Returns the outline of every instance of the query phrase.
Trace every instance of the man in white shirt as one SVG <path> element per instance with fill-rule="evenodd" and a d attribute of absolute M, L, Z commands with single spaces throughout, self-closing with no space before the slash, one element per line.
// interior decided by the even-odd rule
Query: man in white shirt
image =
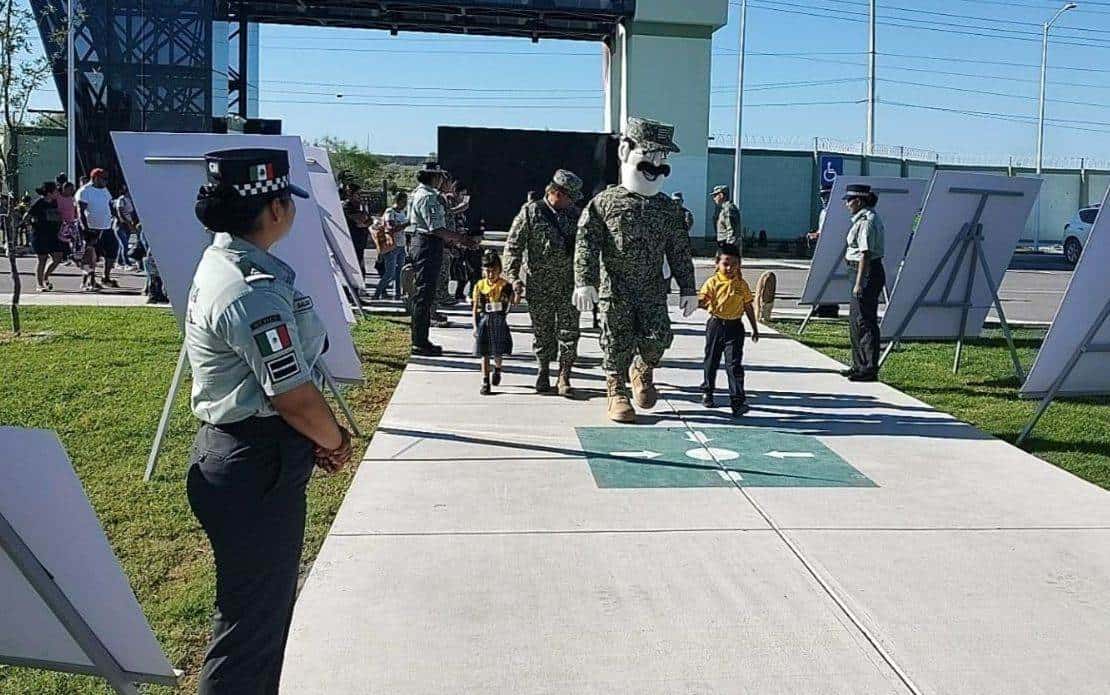
<path fill-rule="evenodd" d="M 86 254 L 83 260 L 85 275 L 83 282 L 83 289 L 95 291 L 101 289 L 96 280 L 96 263 L 98 254 L 104 258 L 105 268 L 103 284 L 118 288 L 118 283 L 111 278 L 111 270 L 114 265 L 118 251 L 118 242 L 112 230 L 113 218 L 111 209 L 112 197 L 107 188 L 107 175 L 104 169 L 96 168 L 90 172 L 91 181 L 77 190 L 78 214 L 86 244 Z"/>

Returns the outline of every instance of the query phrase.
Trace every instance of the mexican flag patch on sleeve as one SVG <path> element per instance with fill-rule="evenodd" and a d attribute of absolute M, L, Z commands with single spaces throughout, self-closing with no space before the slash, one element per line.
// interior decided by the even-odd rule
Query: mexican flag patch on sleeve
<path fill-rule="evenodd" d="M 254 337 L 262 356 L 267 357 L 292 347 L 292 343 L 287 326 L 283 323 L 273 328 L 255 335 Z"/>

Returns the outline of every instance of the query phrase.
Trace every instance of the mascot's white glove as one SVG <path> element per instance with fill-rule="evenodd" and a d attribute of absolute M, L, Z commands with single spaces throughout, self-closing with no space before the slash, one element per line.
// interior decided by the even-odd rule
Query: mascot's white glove
<path fill-rule="evenodd" d="M 684 318 L 692 316 L 698 308 L 698 296 L 682 296 L 680 298 L 679 305 L 682 311 Z"/>
<path fill-rule="evenodd" d="M 591 286 L 582 286 L 575 289 L 572 296 L 572 301 L 576 308 L 581 312 L 591 312 L 599 300 L 598 290 Z"/>

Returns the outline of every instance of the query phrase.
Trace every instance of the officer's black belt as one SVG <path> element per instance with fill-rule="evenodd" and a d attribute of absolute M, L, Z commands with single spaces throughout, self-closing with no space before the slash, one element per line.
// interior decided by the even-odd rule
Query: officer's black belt
<path fill-rule="evenodd" d="M 286 432 L 291 428 L 282 417 L 276 415 L 267 417 L 253 416 L 238 422 L 217 424 L 204 423 L 208 426 L 236 437 L 247 435 L 255 436 L 264 435 L 278 435 Z"/>

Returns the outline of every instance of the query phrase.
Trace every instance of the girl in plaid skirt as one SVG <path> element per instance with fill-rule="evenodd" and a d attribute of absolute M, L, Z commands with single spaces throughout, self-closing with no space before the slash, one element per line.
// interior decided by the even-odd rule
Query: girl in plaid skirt
<path fill-rule="evenodd" d="M 502 357 L 512 353 L 512 337 L 507 321 L 509 308 L 514 300 L 512 286 L 501 276 L 502 266 L 500 257 L 494 251 L 487 251 L 483 258 L 483 278 L 475 284 L 473 294 L 473 311 L 475 344 L 474 355 L 482 357 L 482 371 L 483 383 L 480 393 L 487 396 L 492 392 L 491 385 L 499 385 L 501 381 Z M 490 362 L 492 357 L 494 364 L 491 377 Z"/>

